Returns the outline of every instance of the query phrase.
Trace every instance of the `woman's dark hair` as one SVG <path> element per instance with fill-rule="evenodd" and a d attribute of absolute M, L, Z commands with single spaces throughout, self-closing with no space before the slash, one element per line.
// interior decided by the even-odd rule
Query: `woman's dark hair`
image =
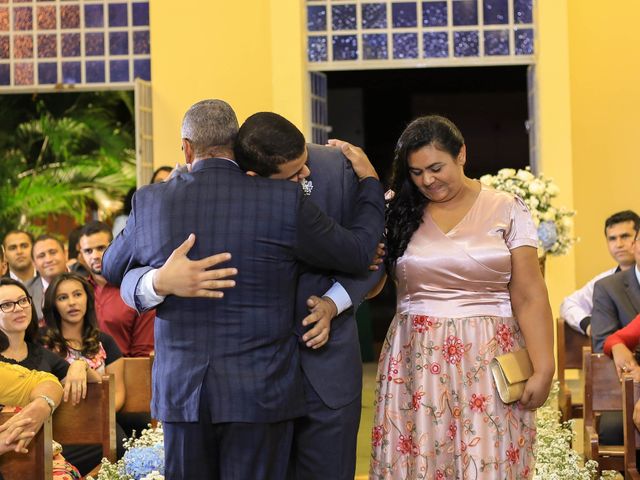
<path fill-rule="evenodd" d="M 407 126 L 399 138 L 395 148 L 390 187 L 395 192 L 395 196 L 390 202 L 386 212 L 387 255 L 385 261 L 388 271 L 392 271 L 398 258 L 402 256 L 414 232 L 420 225 L 428 199 L 418 189 L 411 180 L 408 165 L 408 159 L 411 154 L 423 147 L 431 145 L 435 148 L 450 154 L 455 160 L 464 144 L 464 139 L 460 131 L 451 121 L 444 117 L 435 115 L 416 118 Z"/>
<path fill-rule="evenodd" d="M 169 173 L 170 174 L 172 172 L 173 168 L 169 166 L 161 166 L 156 169 L 152 174 L 151 181 L 150 179 L 150 184 L 156 183 L 156 179 L 159 174 L 163 172 Z M 135 187 L 134 190 L 135 192 Z"/>
<path fill-rule="evenodd" d="M 57 353 L 64 358 L 68 355 L 69 351 L 66 339 L 63 337 L 61 325 L 62 321 L 60 314 L 56 307 L 56 300 L 58 287 L 63 281 L 72 280 L 79 282 L 82 286 L 86 294 L 87 298 L 86 312 L 84 318 L 82 332 L 82 347 L 81 351 L 82 355 L 88 358 L 94 357 L 99 351 L 100 346 L 98 336 L 97 319 L 95 309 L 95 298 L 93 288 L 86 279 L 74 273 L 64 272 L 56 277 L 49 285 L 45 294 L 45 298 L 43 310 L 47 328 L 42 337 L 41 341 L 45 347 Z"/>
<path fill-rule="evenodd" d="M 26 330 L 24 340 L 27 342 L 35 343 L 38 339 L 38 321 L 36 311 L 32 304 L 30 307 L 31 311 L 31 318 Z M 32 299 L 26 288 L 21 282 L 8 277 L 0 277 L 0 287 L 13 285 L 21 289 L 28 298 Z M 9 342 L 8 338 L 4 332 L 0 329 L 0 351 L 5 351 L 9 346 Z"/>

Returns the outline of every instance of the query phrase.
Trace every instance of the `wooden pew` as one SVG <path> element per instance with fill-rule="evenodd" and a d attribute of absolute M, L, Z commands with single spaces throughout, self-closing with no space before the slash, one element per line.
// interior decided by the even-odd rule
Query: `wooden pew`
<path fill-rule="evenodd" d="M 47 418 L 43 426 L 29 445 L 27 454 L 21 454 L 13 452 L 0 455 L 0 471 L 6 480 L 39 480 L 43 479 L 48 480 L 52 480 L 52 425 L 51 418 Z M 0 424 L 2 424 L 14 415 L 14 413 L 0 413 Z"/>
<path fill-rule="evenodd" d="M 633 419 L 634 406 L 640 399 L 640 383 L 634 382 L 631 374 L 626 374 L 623 380 L 623 397 L 624 401 L 623 406 L 624 445 L 625 451 L 625 480 L 640 480 L 640 475 L 636 461 L 636 451 L 640 446 L 640 433 L 635 426 Z"/>
<path fill-rule="evenodd" d="M 88 383 L 86 399 L 74 406 L 71 402 L 62 402 L 53 415 L 53 438 L 58 442 L 64 445 L 89 445 L 98 444 L 102 445 L 103 455 L 113 463 L 116 459 L 115 397 L 114 376 L 102 376 L 102 383 Z"/>
<path fill-rule="evenodd" d="M 582 416 L 583 405 L 575 402 L 572 399 L 571 392 L 566 382 L 565 369 L 582 369 L 582 349 L 585 347 L 591 348 L 591 342 L 590 338 L 577 332 L 572 328 L 567 326 L 563 318 L 559 317 L 557 321 L 557 376 L 560 388 L 559 399 L 559 407 L 562 414 L 562 420 L 565 421 L 574 418 L 578 418 Z"/>
<path fill-rule="evenodd" d="M 602 470 L 610 470 L 625 471 L 625 449 L 623 445 L 600 445 L 598 435 L 598 414 L 602 412 L 618 411 L 622 412 L 623 406 L 622 388 L 612 359 L 603 354 L 592 354 L 590 348 L 584 347 L 583 352 L 583 362 L 585 379 L 584 384 L 584 452 L 585 458 L 597 461 L 599 465 L 599 475 Z"/>
<path fill-rule="evenodd" d="M 124 364 L 124 380 L 126 393 L 125 402 L 119 413 L 150 413 L 151 393 L 151 383 L 152 357 L 141 357 L 139 358 L 123 358 Z"/>

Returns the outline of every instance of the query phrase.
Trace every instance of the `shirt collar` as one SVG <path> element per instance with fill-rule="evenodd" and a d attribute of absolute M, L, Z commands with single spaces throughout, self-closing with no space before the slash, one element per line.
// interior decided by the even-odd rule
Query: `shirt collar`
<path fill-rule="evenodd" d="M 224 157 L 213 157 L 200 160 L 192 167 L 191 172 L 195 172 L 201 169 L 213 167 L 222 163 L 218 160 L 224 161 L 223 165 L 227 165 L 232 168 L 240 168 L 237 162 L 231 159 Z"/>
<path fill-rule="evenodd" d="M 635 271 L 636 279 L 638 280 L 638 284 L 640 284 L 640 271 L 638 266 L 636 263 L 635 267 Z"/>
<path fill-rule="evenodd" d="M 22 283 L 26 283 L 28 282 L 37 276 L 37 273 L 34 268 L 34 274 L 27 282 L 23 282 L 15 273 L 10 270 L 9 269 L 9 274 L 10 278 L 11 278 Z"/>

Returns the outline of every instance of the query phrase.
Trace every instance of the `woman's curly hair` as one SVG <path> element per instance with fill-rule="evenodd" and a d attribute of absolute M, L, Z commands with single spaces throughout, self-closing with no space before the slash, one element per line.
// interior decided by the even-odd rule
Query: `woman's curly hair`
<path fill-rule="evenodd" d="M 394 191 L 395 195 L 389 203 L 386 214 L 387 254 L 385 260 L 387 271 L 393 271 L 398 258 L 403 255 L 412 236 L 422 222 L 423 215 L 428 200 L 418 189 L 411 180 L 408 165 L 408 159 L 411 154 L 423 147 L 431 145 L 440 150 L 448 153 L 456 159 L 465 141 L 460 131 L 451 121 L 444 117 L 435 115 L 430 115 L 417 118 L 408 125 L 399 138 L 395 148 L 390 187 Z"/>
<path fill-rule="evenodd" d="M 82 331 L 82 355 L 87 358 L 92 358 L 100 351 L 100 344 L 98 336 L 97 319 L 95 309 L 95 297 L 93 288 L 86 279 L 75 273 L 66 272 L 56 276 L 46 290 L 43 311 L 47 328 L 40 340 L 44 346 L 57 353 L 65 359 L 69 352 L 68 342 L 62 334 L 62 318 L 56 306 L 56 300 L 58 287 L 63 281 L 72 280 L 79 282 L 82 286 L 87 296 L 87 302 Z"/>

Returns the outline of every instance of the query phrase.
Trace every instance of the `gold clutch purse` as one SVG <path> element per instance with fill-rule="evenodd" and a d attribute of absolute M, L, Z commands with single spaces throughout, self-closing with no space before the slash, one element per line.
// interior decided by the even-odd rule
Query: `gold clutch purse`
<path fill-rule="evenodd" d="M 533 367 L 526 348 L 521 350 L 501 355 L 496 357 L 491 361 L 489 366 L 500 398 L 505 404 L 512 403 L 520 399 L 523 393 L 526 382 L 533 373 Z"/>

